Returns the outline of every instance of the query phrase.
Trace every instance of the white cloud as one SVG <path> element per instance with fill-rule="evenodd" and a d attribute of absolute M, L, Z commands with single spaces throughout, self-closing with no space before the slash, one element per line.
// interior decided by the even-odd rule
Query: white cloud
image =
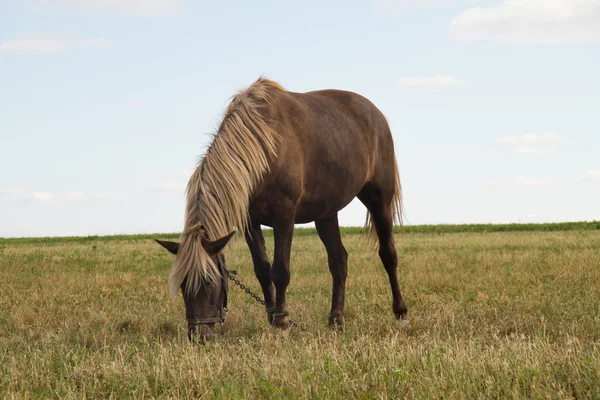
<path fill-rule="evenodd" d="M 386 13 L 397 12 L 402 12 L 414 6 L 432 6 L 436 5 L 450 2 L 450 0 L 375 0 L 375 4 L 379 10 Z M 458 0 L 451 0 L 455 2 Z"/>
<path fill-rule="evenodd" d="M 0 188 L 0 201 L 19 202 L 35 202 L 43 204 L 57 205 L 77 202 L 94 199 L 106 199 L 106 200 L 119 198 L 122 196 L 117 193 L 108 193 L 104 192 L 100 193 L 92 193 L 88 194 L 81 192 L 67 192 L 63 194 L 57 194 L 46 191 L 30 191 L 21 186 L 11 186 L 13 187 Z"/>
<path fill-rule="evenodd" d="M 0 43 L 0 53 L 5 52 L 29 52 L 51 54 L 63 53 L 79 47 L 98 47 L 102 48 L 109 47 L 109 42 L 102 38 L 88 37 L 80 38 L 70 34 L 60 33 L 33 33 L 28 35 L 13 39 L 4 41 Z"/>
<path fill-rule="evenodd" d="M 145 16 L 164 16 L 177 14 L 181 8 L 181 4 L 179 0 L 27 0 L 28 4 L 33 8 L 39 10 L 53 9 L 64 10 L 75 10 L 96 13 L 106 13 Z"/>
<path fill-rule="evenodd" d="M 550 142 L 558 142 L 564 139 L 560 136 L 555 134 L 549 133 L 543 134 L 527 134 L 520 136 L 512 136 L 496 137 L 495 141 L 499 143 L 527 143 Z"/>
<path fill-rule="evenodd" d="M 42 203 L 51 203 L 55 200 L 57 196 L 52 193 L 45 191 L 43 192 L 33 192 L 29 195 L 32 197 L 36 200 Z M 24 193 L 28 195 L 30 194 L 26 193 Z"/>
<path fill-rule="evenodd" d="M 12 187 L 0 188 L 0 199 L 7 200 L 15 200 L 21 198 L 22 196 L 26 191 L 27 190 L 23 187 L 19 186 L 10 186 Z"/>
<path fill-rule="evenodd" d="M 98 199 L 107 199 L 105 200 L 117 199 L 123 197 L 123 195 L 119 193 L 101 192 L 100 193 L 96 193 L 89 196 L 89 198 Z"/>
<path fill-rule="evenodd" d="M 542 155 L 554 155 L 559 153 L 559 149 L 555 147 L 551 147 L 545 146 L 542 147 L 538 146 L 537 147 L 533 146 L 517 146 L 515 149 L 516 152 L 521 154 Z"/>
<path fill-rule="evenodd" d="M 600 1 L 596 0 L 505 0 L 499 5 L 471 8 L 462 12 L 453 19 L 449 28 L 449 35 L 458 41 L 469 42 L 488 41 L 498 43 L 546 44 L 583 43 L 600 41 Z"/>
<path fill-rule="evenodd" d="M 68 201 L 80 201 L 84 199 L 85 197 L 84 193 L 80 192 L 66 192 L 64 198 Z"/>
<path fill-rule="evenodd" d="M 587 177 L 593 179 L 600 179 L 600 170 L 589 170 L 587 174 Z"/>
<path fill-rule="evenodd" d="M 509 180 L 486 180 L 482 182 L 483 185 L 488 186 L 496 187 L 527 186 L 546 186 L 551 182 L 547 179 L 543 178 L 537 178 L 521 176 L 516 176 Z"/>
<path fill-rule="evenodd" d="M 506 144 L 517 145 L 514 149 L 515 152 L 520 154 L 541 155 L 553 155 L 559 153 L 559 148 L 554 146 L 557 143 L 567 139 L 554 133 L 545 133 L 543 134 L 527 134 L 520 136 L 511 136 L 495 137 L 495 142 L 502 144 Z"/>
<path fill-rule="evenodd" d="M 402 77 L 396 82 L 401 85 L 408 86 L 431 87 L 453 86 L 458 85 L 464 83 L 464 82 L 452 77 L 444 75 L 437 75 L 433 76 Z"/>
<path fill-rule="evenodd" d="M 578 178 L 577 177 L 577 181 L 584 182 L 591 182 L 600 181 L 600 170 L 589 170 L 585 176 Z"/>
<path fill-rule="evenodd" d="M 517 185 L 528 186 L 542 186 L 546 185 L 550 182 L 549 181 L 543 178 L 530 178 L 522 176 L 518 176 L 513 178 L 513 182 Z"/>

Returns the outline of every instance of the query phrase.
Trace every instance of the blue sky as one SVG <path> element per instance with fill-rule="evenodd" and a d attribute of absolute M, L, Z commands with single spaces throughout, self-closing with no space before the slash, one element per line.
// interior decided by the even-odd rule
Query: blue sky
<path fill-rule="evenodd" d="M 190 172 L 210 141 L 230 97 L 264 73 L 291 91 L 337 88 L 356 91 L 370 98 L 387 116 L 393 132 L 404 192 L 407 223 L 539 222 L 600 219 L 600 78 L 600 0 L 414 0 L 213 2 L 173 0 L 0 0 L 0 236 L 77 235 L 180 231 L 183 226 L 185 185 Z M 340 225 L 363 225 L 365 208 L 356 200 L 340 213 Z"/>

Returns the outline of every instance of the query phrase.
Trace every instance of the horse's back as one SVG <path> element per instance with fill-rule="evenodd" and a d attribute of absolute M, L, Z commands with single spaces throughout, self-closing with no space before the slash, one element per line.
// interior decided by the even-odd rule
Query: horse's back
<path fill-rule="evenodd" d="M 313 97 L 319 97 L 331 99 L 333 104 L 337 105 L 343 109 L 342 113 L 353 122 L 353 129 L 332 129 L 348 143 L 357 138 L 364 144 L 369 154 L 369 181 L 377 173 L 381 175 L 382 170 L 388 170 L 395 165 L 396 161 L 393 139 L 389 125 L 384 115 L 378 107 L 367 98 L 355 92 L 341 90 L 330 89 L 310 92 L 305 93 Z M 353 154 L 349 151 L 340 155 Z M 358 147 L 361 144 L 353 144 Z"/>
<path fill-rule="evenodd" d="M 282 138 L 277 157 L 263 186 L 261 204 L 268 202 L 266 198 L 274 193 L 289 198 L 296 206 L 296 223 L 309 222 L 335 214 L 349 203 L 372 177 L 382 145 L 391 144 L 391 137 L 384 116 L 371 101 L 356 93 L 342 90 L 329 89 L 302 93 L 286 92 L 274 102 L 277 124 Z"/>
<path fill-rule="evenodd" d="M 311 132 L 301 132 L 306 135 L 322 134 L 326 131 L 337 136 L 341 140 L 348 145 L 359 145 L 363 143 L 371 152 L 376 151 L 382 144 L 386 146 L 391 142 L 391 133 L 386 119 L 382 112 L 367 98 L 355 92 L 335 89 L 327 89 L 301 93 L 291 94 L 309 107 L 311 112 L 306 117 L 313 122 Z"/>
<path fill-rule="evenodd" d="M 355 92 L 333 89 L 328 89 L 301 93 L 289 93 L 298 104 L 298 108 L 302 110 L 297 117 L 295 126 L 288 128 L 288 134 L 296 137 L 292 142 L 297 142 L 303 150 L 305 163 L 309 165 L 318 165 L 324 162 L 340 167 L 345 166 L 356 171 L 351 176 L 357 179 L 369 180 L 380 164 L 389 166 L 391 162 L 395 162 L 393 140 L 389 126 L 383 113 L 367 98 Z"/>

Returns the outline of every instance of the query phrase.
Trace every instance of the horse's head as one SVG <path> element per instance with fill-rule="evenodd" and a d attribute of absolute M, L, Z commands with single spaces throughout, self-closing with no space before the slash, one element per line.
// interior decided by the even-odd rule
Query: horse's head
<path fill-rule="evenodd" d="M 180 286 L 182 292 L 186 310 L 186 318 L 188 322 L 188 337 L 191 342 L 197 334 L 202 342 L 212 338 L 215 323 L 223 323 L 225 318 L 225 310 L 227 306 L 228 280 L 228 272 L 225 265 L 225 258 L 221 251 L 229 241 L 235 232 L 214 241 L 204 239 L 200 240 L 202 247 L 217 267 L 219 276 L 214 280 L 202 279 L 197 291 L 186 291 L 188 276 L 184 277 Z M 172 254 L 178 255 L 180 248 L 180 243 L 160 240 L 155 240 Z"/>

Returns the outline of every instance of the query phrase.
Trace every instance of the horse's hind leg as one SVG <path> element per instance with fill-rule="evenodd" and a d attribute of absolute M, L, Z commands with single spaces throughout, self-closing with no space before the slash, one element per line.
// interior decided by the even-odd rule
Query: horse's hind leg
<path fill-rule="evenodd" d="M 401 319 L 405 317 L 407 313 L 407 307 L 402 297 L 398 282 L 397 273 L 397 266 L 398 260 L 392 230 L 393 226 L 392 203 L 392 198 L 387 198 L 378 187 L 368 184 L 358 193 L 358 197 L 367 208 L 371 215 L 379 241 L 379 255 L 387 273 L 391 287 L 393 304 L 392 303 L 393 311 L 397 319 Z"/>
<path fill-rule="evenodd" d="M 342 332 L 344 328 L 344 314 L 345 286 L 347 274 L 347 261 L 348 255 L 341 240 L 337 214 L 333 217 L 316 221 L 314 222 L 319 236 L 326 248 L 328 256 L 328 265 L 333 279 L 332 298 L 332 304 L 329 319 L 329 328 L 339 328 Z"/>

